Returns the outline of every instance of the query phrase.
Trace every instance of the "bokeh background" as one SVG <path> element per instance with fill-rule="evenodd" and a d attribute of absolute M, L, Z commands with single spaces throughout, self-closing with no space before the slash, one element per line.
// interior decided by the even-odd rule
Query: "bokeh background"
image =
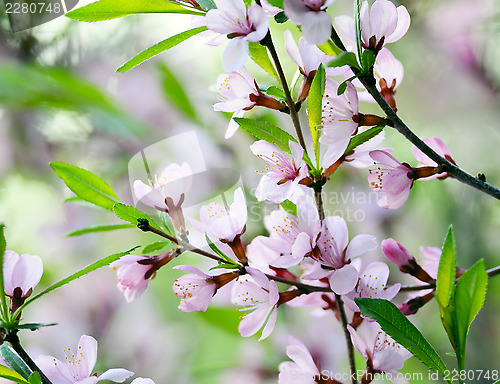
<path fill-rule="evenodd" d="M 64 200 L 72 196 L 48 165 L 52 161 L 62 161 L 89 169 L 109 182 L 124 202 L 132 204 L 128 167 L 130 159 L 144 148 L 179 133 L 194 130 L 202 145 L 206 163 L 240 172 L 251 208 L 245 242 L 264 232 L 261 210 L 268 212 L 273 206 L 256 206 L 251 195 L 259 180 L 255 171 L 264 168 L 248 149 L 254 139 L 240 131 L 230 140 L 223 139 L 229 117 L 211 109 L 216 99 L 215 82 L 222 69 L 221 56 L 223 47 L 209 47 L 203 37 L 194 38 L 124 74 L 115 73 L 116 68 L 143 49 L 190 27 L 191 18 L 178 15 L 144 15 L 91 24 L 73 21 L 63 17 L 27 31 L 11 34 L 4 7 L 0 7 L 0 221 L 7 225 L 8 249 L 41 255 L 46 269 L 40 286 L 45 287 L 99 258 L 157 240 L 134 229 L 69 238 L 65 235 L 85 226 L 118 223 L 109 212 Z M 62 349 L 76 345 L 80 334 L 92 334 L 100 343 L 97 372 L 120 365 L 159 383 L 276 383 L 279 362 L 286 360 L 285 350 L 290 333 L 306 343 L 325 368 L 336 373 L 348 371 L 342 329 L 329 312 L 321 316 L 304 309 L 281 307 L 277 327 L 269 339 L 259 343 L 256 337 L 244 339 L 236 332 L 240 314 L 221 300 L 205 314 L 179 312 L 171 286 L 180 273 L 164 267 L 141 299 L 128 305 L 116 288 L 116 275 L 105 267 L 43 298 L 23 315 L 31 322 L 58 322 L 57 326 L 20 335 L 30 353 L 62 356 Z M 396 95 L 400 116 L 421 137 L 438 136 L 448 145 L 457 163 L 472 174 L 484 173 L 490 182 L 500 186 L 500 19 L 498 2 L 491 0 L 413 0 L 396 2 L 406 5 L 413 19 L 406 37 L 389 48 L 405 66 L 405 78 Z M 500 202 L 453 180 L 416 182 L 406 206 L 396 211 L 379 209 L 366 181 L 366 171 L 344 167 L 328 185 L 325 196 L 327 214 L 342 214 L 348 222 L 351 236 L 369 232 L 380 240 L 392 236 L 417 256 L 419 246 L 440 246 L 449 226 L 453 224 L 458 245 L 459 265 L 466 268 L 482 257 L 488 269 L 500 264 Z M 500 343 L 500 278 L 490 280 L 486 304 L 472 326 L 468 343 L 467 368 L 477 370 L 499 369 Z M 436 302 L 432 302 L 411 318 L 452 367 L 451 347 L 440 324 Z M 397 158 L 415 165 L 410 145 L 397 132 L 387 129 L 385 145 L 393 148 Z M 290 23 L 271 26 L 289 80 L 297 70 L 283 49 L 283 32 L 290 28 L 298 39 L 298 30 Z M 255 109 L 247 115 L 271 121 L 292 132 L 286 116 Z M 261 86 L 276 85 L 264 71 L 249 62 L 249 68 Z M 332 16 L 352 13 L 352 1 L 338 0 L 330 9 Z M 428 372 L 415 358 L 406 362 L 403 372 Z M 395 268 L 390 281 L 412 283 Z M 205 264 L 193 256 L 185 255 L 179 263 Z M 363 104 L 362 112 L 379 112 L 375 105 Z M 373 260 L 383 259 L 380 249 L 371 255 Z M 493 380 L 473 380 L 478 383 L 489 383 Z M 300 116 L 306 122 L 304 108 Z"/>

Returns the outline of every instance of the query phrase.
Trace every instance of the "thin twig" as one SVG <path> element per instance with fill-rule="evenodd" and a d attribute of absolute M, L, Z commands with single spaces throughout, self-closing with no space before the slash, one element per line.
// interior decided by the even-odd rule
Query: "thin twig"
<path fill-rule="evenodd" d="M 356 370 L 354 354 L 354 349 L 350 334 L 350 333 L 347 327 L 348 323 L 345 311 L 343 302 L 341 296 L 335 293 L 335 297 L 338 311 L 340 316 L 343 329 L 348 351 L 348 356 L 352 381 L 352 384 L 357 384 L 356 375 Z"/>

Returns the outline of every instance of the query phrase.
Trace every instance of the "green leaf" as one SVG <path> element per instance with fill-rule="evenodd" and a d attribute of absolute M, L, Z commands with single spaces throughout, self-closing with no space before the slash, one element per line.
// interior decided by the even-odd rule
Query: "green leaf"
<path fill-rule="evenodd" d="M 2 318 L 5 321 L 7 321 L 9 312 L 5 293 L 3 273 L 0 273 L 0 299 Z M 0 224 L 0 265 L 4 266 L 3 265 L 4 261 L 4 256 L 6 249 L 6 241 L 4 233 L 5 225 Z"/>
<path fill-rule="evenodd" d="M 148 48 L 137 55 L 128 61 L 116 70 L 116 72 L 126 72 L 140 64 L 163 52 L 172 48 L 176 46 L 182 42 L 208 29 L 204 26 L 203 26 L 188 30 L 180 33 L 164 40 Z"/>
<path fill-rule="evenodd" d="M 319 169 L 319 154 L 320 148 L 319 144 L 320 130 L 322 126 L 322 102 L 325 89 L 326 75 L 325 70 L 322 64 L 320 64 L 311 84 L 308 101 L 308 113 L 309 125 L 314 147 L 317 162 L 317 166 Z"/>
<path fill-rule="evenodd" d="M 355 28 L 356 44 L 358 57 L 362 57 L 362 45 L 361 32 L 360 11 L 360 0 L 355 0 L 354 5 L 354 20 Z"/>
<path fill-rule="evenodd" d="M 147 214 L 132 206 L 128 206 L 120 203 L 113 205 L 113 211 L 118 218 L 122 220 L 126 221 L 136 226 L 138 223 L 137 219 L 147 219 L 150 225 L 156 229 L 161 230 L 157 223 Z"/>
<path fill-rule="evenodd" d="M 479 260 L 475 265 L 468 270 L 462 275 L 457 283 L 454 300 L 454 310 L 458 340 L 456 353 L 460 369 L 464 368 L 467 335 L 471 324 L 483 306 L 487 289 L 488 277 L 483 260 Z"/>
<path fill-rule="evenodd" d="M 215 9 L 216 7 L 216 6 L 212 0 L 197 0 L 196 2 L 205 10 Z"/>
<path fill-rule="evenodd" d="M 28 382 L 20 375 L 15 371 L 5 366 L 0 365 L 0 377 L 8 380 L 22 384 L 28 384 Z"/>
<path fill-rule="evenodd" d="M 283 209 L 288 213 L 296 217 L 297 217 L 297 208 L 296 204 L 295 204 L 289 200 L 286 200 L 281 203 L 280 204 Z"/>
<path fill-rule="evenodd" d="M 34 372 L 28 377 L 29 384 L 42 384 L 42 382 L 40 374 L 38 372 Z"/>
<path fill-rule="evenodd" d="M 361 56 L 361 60 L 362 68 L 365 73 L 368 73 L 371 67 L 374 65 L 375 61 L 375 54 L 370 50 L 365 50 Z"/>
<path fill-rule="evenodd" d="M 268 0 L 268 2 L 269 4 L 279 8 L 284 9 L 284 4 L 283 6 L 284 1 L 282 0 Z"/>
<path fill-rule="evenodd" d="M 339 86 L 337 90 L 337 95 L 339 96 L 343 94 L 346 90 L 347 86 L 347 80 L 339 84 Z"/>
<path fill-rule="evenodd" d="M 122 229 L 132 228 L 136 227 L 136 226 L 129 224 L 115 224 L 113 225 L 103 225 L 91 227 L 83 228 L 72 232 L 67 235 L 69 237 L 74 237 L 83 235 L 91 233 L 102 232 L 112 231 Z"/>
<path fill-rule="evenodd" d="M 28 379 L 28 378 L 32 372 L 30 368 L 26 364 L 18 355 L 8 343 L 3 343 L 0 347 L 0 355 L 10 368 L 12 368 L 20 377 L 24 379 Z"/>
<path fill-rule="evenodd" d="M 101 0 L 79 8 L 67 13 L 66 16 L 72 19 L 87 22 L 93 22 L 109 20 L 119 18 L 133 14 L 150 13 L 178 13 L 200 15 L 205 13 L 191 10 L 170 1 L 160 0 Z"/>
<path fill-rule="evenodd" d="M 77 196 L 87 201 L 104 208 L 108 209 L 112 209 L 114 204 L 119 203 L 119 200 L 112 188 L 98 176 L 82 168 L 69 164 L 58 162 L 52 162 L 50 165 L 60 178 L 64 181 L 68 188 L 74 192 Z"/>
<path fill-rule="evenodd" d="M 267 88 L 262 90 L 264 92 L 269 95 L 283 100 L 286 99 L 286 96 L 283 90 L 283 89 L 280 88 L 275 86 L 271 86 Z"/>
<path fill-rule="evenodd" d="M 165 95 L 172 104 L 178 108 L 182 113 L 193 121 L 197 121 L 197 114 L 184 88 L 181 83 L 167 65 L 163 63 L 160 63 L 159 67 L 163 89 Z"/>
<path fill-rule="evenodd" d="M 394 304 L 387 300 L 383 299 L 355 298 L 355 300 L 361 311 L 362 315 L 372 318 L 380 324 L 381 328 L 395 340 L 413 354 L 418 359 L 432 370 L 437 371 L 443 376 L 445 376 L 446 366 L 438 354 L 416 327 L 410 322 Z"/>
<path fill-rule="evenodd" d="M 381 132 L 383 131 L 385 125 L 378 125 L 352 137 L 347 148 L 345 152 L 345 154 L 347 154 L 362 144 L 370 140 L 376 136 Z"/>
<path fill-rule="evenodd" d="M 254 62 L 277 80 L 278 80 L 278 76 L 272 63 L 270 59 L 266 48 L 258 42 L 249 42 L 249 56 Z"/>
<path fill-rule="evenodd" d="M 346 65 L 360 69 L 355 53 L 343 51 L 337 55 L 334 59 L 327 63 L 328 68 L 329 67 L 340 67 Z"/>
<path fill-rule="evenodd" d="M 238 269 L 240 268 L 238 265 L 226 263 L 219 263 L 218 265 L 211 268 L 210 269 L 210 270 L 221 269 Z"/>
<path fill-rule="evenodd" d="M 228 264 L 235 265 L 235 261 L 228 256 L 223 253 L 211 240 L 208 236 L 209 235 L 205 234 L 205 238 L 207 243 L 211 249 L 212 251 L 225 260 Z"/>
<path fill-rule="evenodd" d="M 284 11 L 277 13 L 274 17 L 275 21 L 280 24 L 283 23 L 284 23 L 289 20 Z"/>
<path fill-rule="evenodd" d="M 33 331 L 37 330 L 41 328 L 55 326 L 59 324 L 57 323 L 50 323 L 46 324 L 38 323 L 26 323 L 24 324 L 16 325 L 16 326 L 12 328 L 17 329 L 27 329 Z"/>
<path fill-rule="evenodd" d="M 456 262 L 457 258 L 456 253 L 456 246 L 451 225 L 445 239 L 440 260 L 436 284 L 436 298 L 440 307 L 441 308 L 445 308 L 449 305 L 454 293 L 456 276 Z"/>
<path fill-rule="evenodd" d="M 173 243 L 169 241 L 157 241 L 145 246 L 142 251 L 143 254 L 147 254 L 149 253 L 158 251 L 162 249 L 171 244 Z"/>
<path fill-rule="evenodd" d="M 14 313 L 13 318 L 16 318 L 19 313 L 28 305 L 50 292 L 67 284 L 74 280 L 75 280 L 100 268 L 108 265 L 117 260 L 121 257 L 129 254 L 139 247 L 139 245 L 127 251 L 118 253 L 108 256 L 93 263 L 77 272 L 58 282 L 50 286 L 43 291 L 28 300 Z"/>
<path fill-rule="evenodd" d="M 291 154 L 289 147 L 289 140 L 296 142 L 298 141 L 290 134 L 280 128 L 266 122 L 244 118 L 236 118 L 234 119 L 243 130 L 257 138 L 276 145 L 285 152 Z"/>
<path fill-rule="evenodd" d="M 342 51 L 342 50 L 335 45 L 331 40 L 328 40 L 327 42 L 321 45 L 318 45 L 318 48 L 326 54 L 335 57 L 339 55 Z"/>

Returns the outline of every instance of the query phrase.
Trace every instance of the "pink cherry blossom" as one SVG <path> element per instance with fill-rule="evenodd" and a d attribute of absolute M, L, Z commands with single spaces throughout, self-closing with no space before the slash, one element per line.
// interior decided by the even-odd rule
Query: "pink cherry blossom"
<path fill-rule="evenodd" d="M 214 111 L 234 112 L 233 116 L 229 124 L 225 137 L 227 139 L 233 136 L 239 126 L 234 120 L 235 117 L 242 117 L 245 110 L 253 108 L 256 104 L 256 98 L 261 94 L 255 81 L 244 66 L 237 72 L 233 72 L 219 76 L 217 80 L 217 97 L 221 102 L 214 104 Z"/>
<path fill-rule="evenodd" d="M 403 80 L 404 72 L 404 68 L 402 63 L 396 59 L 389 49 L 383 47 L 377 55 L 373 70 L 374 68 L 374 76 L 377 81 L 376 87 L 379 91 L 383 91 L 383 88 L 385 87 L 389 89 L 393 92 L 397 89 Z M 385 84 L 384 87 L 381 84 Z"/>
<path fill-rule="evenodd" d="M 206 26 L 210 30 L 225 36 L 230 35 L 231 38 L 223 54 L 223 61 L 224 67 L 227 72 L 232 72 L 238 70 L 245 64 L 248 54 L 248 42 L 257 42 L 262 40 L 267 35 L 269 24 L 268 17 L 261 6 L 254 4 L 247 8 L 243 0 L 213 0 L 218 8 L 209 10 L 205 17 Z"/>
<path fill-rule="evenodd" d="M 356 349 L 367 361 L 368 366 L 377 372 L 389 373 L 394 380 L 391 380 L 394 384 L 409 383 L 406 379 L 397 381 L 395 381 L 399 374 L 395 371 L 403 368 L 405 361 L 413 355 L 403 347 L 395 342 L 391 337 L 381 330 L 380 325 L 375 322 L 368 322 L 364 321 L 358 328 L 358 332 L 348 324 L 348 329 L 350 333 L 353 344 Z"/>
<path fill-rule="evenodd" d="M 266 0 L 261 0 L 261 5 L 264 10 L 268 16 L 273 17 L 277 14 L 283 11 L 281 8 L 272 5 Z"/>
<path fill-rule="evenodd" d="M 122 256 L 121 258 L 110 264 L 110 266 L 113 270 L 117 270 L 118 281 L 117 286 L 120 291 L 124 293 L 127 303 L 137 299 L 143 294 L 147 287 L 150 280 L 154 277 L 157 270 L 170 261 L 178 254 L 174 251 L 170 251 L 154 257 L 145 256 L 129 255 Z"/>
<path fill-rule="evenodd" d="M 359 312 L 359 308 L 353 298 L 378 298 L 390 300 L 394 298 L 401 288 L 401 284 L 398 283 L 387 288 L 387 282 L 389 275 L 389 268 L 385 263 L 379 262 L 372 262 L 361 269 L 358 283 L 355 290 L 344 296 L 345 303 L 353 312 Z"/>
<path fill-rule="evenodd" d="M 436 137 L 432 137 L 430 138 L 423 138 L 422 141 L 428 146 L 435 151 L 435 152 L 449 161 L 455 163 L 453 159 L 450 151 L 446 145 L 443 141 Z M 437 164 L 415 146 L 413 146 L 412 151 L 413 155 L 419 163 L 419 165 L 434 167 L 437 167 Z M 446 172 L 441 173 L 433 175 L 422 179 L 423 180 L 429 180 L 437 178 L 442 178 L 447 176 Z"/>
<path fill-rule="evenodd" d="M 248 263 L 250 267 L 258 269 L 265 273 L 271 274 L 275 274 L 274 270 L 270 268 L 270 264 L 280 256 L 280 252 L 270 248 L 266 246 L 266 242 L 269 238 L 262 236 L 257 236 L 248 245 L 246 250 L 246 254 L 248 259 Z"/>
<path fill-rule="evenodd" d="M 303 148 L 296 142 L 290 140 L 289 144 L 291 155 L 285 152 L 278 147 L 263 140 L 259 140 L 250 146 L 251 151 L 257 156 L 266 162 L 266 172 L 262 177 L 255 194 L 259 201 L 267 200 L 276 203 L 280 203 L 290 198 L 298 188 L 302 188 L 298 183 L 307 176 L 308 172 L 307 166 L 303 159 Z"/>
<path fill-rule="evenodd" d="M 325 91 L 322 104 L 322 126 L 320 142 L 328 145 L 328 149 L 323 159 L 323 167 L 327 168 L 338 160 L 344 153 L 351 139 L 351 135 L 355 133 L 359 125 L 358 114 L 358 101 L 357 92 L 352 83 L 348 82 L 346 92 L 340 95 L 336 95 L 339 84 L 334 80 L 328 77 L 326 81 Z"/>
<path fill-rule="evenodd" d="M 110 369 L 99 376 L 92 373 L 97 359 L 97 342 L 92 336 L 82 335 L 75 352 L 70 349 L 64 350 L 65 356 L 64 362 L 57 359 L 51 356 L 39 356 L 35 361 L 38 366 L 51 382 L 53 384 L 94 384 L 103 380 L 108 380 L 121 383 L 134 374 L 133 372 L 120 368 Z"/>
<path fill-rule="evenodd" d="M 321 224 L 314 201 L 311 197 L 306 195 L 301 197 L 298 201 L 297 206 L 297 218 L 281 209 L 274 211 L 265 218 L 265 225 L 272 234 L 267 240 L 263 239 L 263 244 L 273 250 L 278 252 L 282 255 L 270 264 L 279 268 L 288 268 L 301 262 L 305 256 L 311 254 L 316 245 L 316 240 L 321 229 Z"/>
<path fill-rule="evenodd" d="M 373 164 L 373 161 L 369 154 L 372 151 L 378 149 L 385 137 L 385 131 L 381 131 L 380 133 L 371 139 L 360 145 L 355 148 L 353 152 L 344 157 L 344 163 L 353 167 L 358 168 L 364 168 L 368 167 Z M 362 133 L 362 131 L 359 132 Z"/>
<path fill-rule="evenodd" d="M 248 337 L 256 334 L 261 327 L 264 326 L 259 342 L 269 336 L 274 328 L 277 317 L 277 307 L 280 296 L 278 287 L 276 282 L 267 278 L 261 271 L 247 267 L 248 275 L 242 276 L 233 287 L 232 296 L 232 301 L 237 305 L 245 305 L 240 311 L 254 311 L 250 313 L 245 314 L 239 325 L 239 331 L 242 337 Z"/>
<path fill-rule="evenodd" d="M 216 284 L 213 277 L 204 273 L 197 268 L 189 265 L 180 265 L 173 268 L 182 270 L 189 273 L 175 280 L 173 287 L 173 290 L 177 297 L 181 297 L 181 302 L 178 308 L 184 312 L 191 312 L 198 311 L 205 312 L 209 305 L 216 290 Z"/>
<path fill-rule="evenodd" d="M 361 6 L 360 13 L 361 33 L 362 43 L 364 48 L 379 51 L 385 44 L 395 42 L 405 35 L 410 25 L 410 16 L 406 8 L 402 5 L 397 8 L 390 0 L 376 0 L 369 11 L 368 1 L 364 1 Z M 340 16 L 335 18 L 335 23 L 339 31 L 352 41 L 356 42 L 354 20 L 347 16 Z"/>
<path fill-rule="evenodd" d="M 305 345 L 297 339 L 291 336 L 290 336 L 288 345 L 286 350 L 287 356 L 293 360 L 291 361 L 286 361 L 280 364 L 279 368 L 280 372 L 278 379 L 278 384 L 312 384 L 317 383 L 321 375 L 319 368 L 316 365 L 310 353 Z"/>
<path fill-rule="evenodd" d="M 375 238 L 369 235 L 358 235 L 349 242 L 348 231 L 347 226 L 343 218 L 339 216 L 329 217 L 324 219 L 320 236 L 317 242 L 319 251 L 318 260 L 323 267 L 302 277 L 305 279 L 314 280 L 328 277 L 331 289 L 338 294 L 346 294 L 354 289 L 358 281 L 359 271 L 349 262 L 354 258 L 368 251 L 375 249 L 377 245 Z"/>
<path fill-rule="evenodd" d="M 39 282 L 43 273 L 43 264 L 41 258 L 36 255 L 22 254 L 20 257 L 15 251 L 7 250 L 4 255 L 3 268 L 4 287 L 6 295 L 10 297 L 14 300 L 18 300 L 22 301 L 31 295 L 32 291 Z"/>
<path fill-rule="evenodd" d="M 155 175 L 154 180 L 150 180 L 149 185 L 137 179 L 133 184 L 135 197 L 141 202 L 147 205 L 163 211 L 168 211 L 174 207 L 179 207 L 182 203 L 186 195 L 192 187 L 192 178 L 193 172 L 188 163 L 183 163 L 180 167 L 177 163 L 172 163 L 162 171 L 159 176 Z"/>
<path fill-rule="evenodd" d="M 229 242 L 233 241 L 236 237 L 244 232 L 247 218 L 247 210 L 246 203 L 242 188 L 240 187 L 234 191 L 234 202 L 227 207 L 225 205 L 215 202 L 209 204 L 202 207 L 200 211 L 200 221 L 190 218 L 192 224 L 199 232 L 206 233 L 212 239 L 217 239 Z"/>
<path fill-rule="evenodd" d="M 409 176 L 413 170 L 409 165 L 401 163 L 386 151 L 382 150 L 370 151 L 370 157 L 377 162 L 375 167 L 369 170 L 368 181 L 371 189 L 382 194 L 382 198 L 378 199 L 378 205 L 383 208 L 394 209 L 400 208 L 407 201 L 414 180 Z"/>
<path fill-rule="evenodd" d="M 304 36 L 310 43 L 320 45 L 324 43 L 330 38 L 332 27 L 331 17 L 326 11 L 327 7 L 332 4 L 335 0 L 284 0 L 284 10 L 287 17 L 294 23 L 300 25 Z"/>

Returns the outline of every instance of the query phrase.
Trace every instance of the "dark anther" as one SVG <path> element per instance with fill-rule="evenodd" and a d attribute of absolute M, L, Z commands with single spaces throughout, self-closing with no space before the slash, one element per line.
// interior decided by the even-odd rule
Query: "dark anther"
<path fill-rule="evenodd" d="M 138 228 L 143 231 L 148 232 L 149 230 L 149 223 L 148 219 L 143 219 L 139 218 L 141 219 L 137 219 L 138 224 L 137 225 Z"/>

